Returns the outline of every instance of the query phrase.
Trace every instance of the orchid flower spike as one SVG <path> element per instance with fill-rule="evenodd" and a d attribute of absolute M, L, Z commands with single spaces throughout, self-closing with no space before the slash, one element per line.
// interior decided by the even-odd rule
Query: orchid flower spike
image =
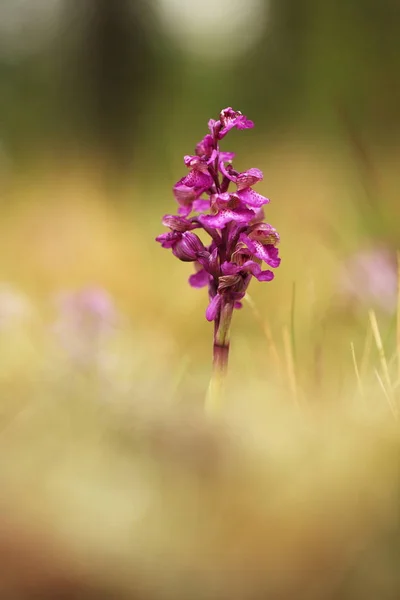
<path fill-rule="evenodd" d="M 214 364 L 221 370 L 226 369 L 229 347 L 229 329 L 233 310 L 242 307 L 241 302 L 252 279 L 260 281 L 270 281 L 275 277 L 270 268 L 277 268 L 280 264 L 277 245 L 280 239 L 277 230 L 265 221 L 263 208 L 270 200 L 254 190 L 253 186 L 263 179 L 263 173 L 255 167 L 243 172 L 235 170 L 232 163 L 234 157 L 233 153 L 220 150 L 220 141 L 234 128 L 239 130 L 253 128 L 255 124 L 240 112 L 229 107 L 221 111 L 218 121 L 211 119 L 208 124 L 209 132 L 196 146 L 194 155 L 186 155 L 183 161 L 189 172 L 174 185 L 173 192 L 178 204 L 178 215 L 165 215 L 162 222 L 170 231 L 155 238 L 164 248 L 171 249 L 174 255 L 182 261 L 194 263 L 195 273 L 188 278 L 190 285 L 197 288 L 208 286 L 209 303 L 206 313 L 206 320 L 214 322 Z M 210 242 L 205 246 L 196 232 L 200 228 L 210 236 Z M 269 267 L 264 270 L 263 263 Z"/>

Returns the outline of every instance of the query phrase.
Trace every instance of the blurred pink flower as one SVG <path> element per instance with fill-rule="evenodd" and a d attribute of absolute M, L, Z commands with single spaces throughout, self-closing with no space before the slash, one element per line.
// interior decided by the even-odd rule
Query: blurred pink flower
<path fill-rule="evenodd" d="M 395 253 L 384 247 L 378 247 L 360 251 L 352 255 L 344 264 L 339 277 L 340 293 L 345 300 L 370 308 L 381 309 L 388 313 L 394 312 L 397 304 L 397 269 Z"/>
<path fill-rule="evenodd" d="M 118 322 L 118 314 L 114 302 L 108 293 L 101 288 L 85 288 L 77 291 L 60 293 L 57 298 L 58 314 L 54 328 L 58 341 L 73 361 L 83 365 L 88 365 L 97 363 L 102 360 L 104 353 L 104 344 L 114 331 Z"/>

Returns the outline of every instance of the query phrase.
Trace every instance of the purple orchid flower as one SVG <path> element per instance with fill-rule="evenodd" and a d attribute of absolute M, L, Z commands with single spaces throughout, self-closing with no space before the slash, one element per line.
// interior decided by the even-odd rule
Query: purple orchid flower
<path fill-rule="evenodd" d="M 255 125 L 240 112 L 229 107 L 221 111 L 218 121 L 211 119 L 208 124 L 210 132 L 196 145 L 195 155 L 185 155 L 184 162 L 190 172 L 175 184 L 173 191 L 179 206 L 179 216 L 167 215 L 163 218 L 163 224 L 171 230 L 155 238 L 164 248 L 171 249 L 174 255 L 182 261 L 194 263 L 196 271 L 189 279 L 190 286 L 198 288 L 207 286 L 210 300 L 206 313 L 207 320 L 215 322 L 214 349 L 214 363 L 221 371 L 226 368 L 228 352 L 228 334 L 233 308 L 241 308 L 241 302 L 253 277 L 260 281 L 271 281 L 275 275 L 270 269 L 262 270 L 262 262 L 273 268 L 279 267 L 280 261 L 277 246 L 280 240 L 277 231 L 269 224 L 264 222 L 263 208 L 270 200 L 254 190 L 253 186 L 263 180 L 263 173 L 255 167 L 243 172 L 236 171 L 231 164 L 235 154 L 220 150 L 219 143 L 232 128 L 240 130 L 251 128 Z M 206 246 L 192 230 L 202 228 L 211 238 L 210 244 Z M 235 186 L 235 190 L 229 191 L 231 185 Z"/>

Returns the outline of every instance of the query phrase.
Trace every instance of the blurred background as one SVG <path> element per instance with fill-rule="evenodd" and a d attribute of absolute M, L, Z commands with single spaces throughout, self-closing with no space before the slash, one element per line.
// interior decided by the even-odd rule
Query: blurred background
<path fill-rule="evenodd" d="M 3 452 L 9 457 L 1 471 L 2 482 L 12 491 L 6 506 L 33 494 L 32 519 L 56 527 L 64 549 L 69 524 L 72 539 L 94 507 L 87 553 L 119 541 L 125 526 L 121 515 L 103 535 L 98 524 L 107 521 L 114 501 L 124 514 L 125 457 L 143 446 L 148 453 L 147 433 L 128 432 L 115 442 L 107 418 L 118 431 L 127 415 L 157 431 L 179 465 L 191 442 L 180 442 L 181 422 L 148 425 L 147 417 L 187 409 L 195 411 L 195 431 L 210 375 L 212 328 L 205 320 L 206 292 L 188 287 L 191 264 L 181 263 L 153 241 L 162 232 L 161 217 L 176 210 L 171 187 L 187 172 L 183 160 L 207 132 L 207 121 L 229 105 L 256 122 L 253 130 L 229 133 L 222 149 L 237 152 L 236 169 L 261 168 L 265 177 L 258 190 L 271 199 L 266 218 L 280 232 L 282 264 L 272 283 L 250 286 L 251 302 L 235 314 L 232 335 L 229 418 L 245 430 L 261 454 L 257 469 L 273 457 L 289 479 L 310 457 L 309 437 L 300 435 L 306 457 L 286 451 L 288 439 L 298 440 L 299 424 L 291 418 L 293 408 L 352 412 L 369 423 L 353 440 L 351 428 L 326 426 L 328 448 L 321 458 L 321 472 L 336 473 L 331 516 L 334 524 L 346 514 L 350 480 L 353 495 L 370 492 L 369 484 L 378 472 L 391 479 L 398 449 L 387 457 L 378 440 L 391 438 L 385 426 L 397 418 L 400 377 L 396 323 L 400 211 L 399 190 L 400 128 L 400 3 L 396 0 L 181 0 L 0 0 L 0 383 L 4 401 L 1 407 Z M 399 548 L 388 506 L 399 491 L 379 494 L 374 486 L 373 501 L 361 515 L 355 535 L 380 511 L 389 515 L 386 532 L 377 534 L 384 551 L 374 544 L 346 579 L 326 579 L 338 598 L 398 598 L 399 581 L 391 562 Z M 196 483 L 164 466 L 147 466 L 136 467 L 164 490 L 163 476 L 179 479 L 183 496 L 172 501 L 173 511 L 185 511 L 180 502 L 194 503 Z M 308 481 L 299 519 L 318 530 L 310 515 L 325 505 L 319 478 Z M 277 549 L 283 563 L 288 548 L 299 557 L 310 540 L 293 516 L 292 528 Z M 129 543 L 112 560 L 106 552 L 78 576 L 77 586 L 101 572 L 100 564 L 123 564 Z M 164 585 L 176 595 L 182 558 L 196 555 L 191 537 L 174 554 L 176 572 Z M 104 455 L 92 454 L 111 435 L 119 476 L 102 472 Z M 250 478 L 254 463 L 249 458 L 233 483 L 222 478 L 212 493 L 224 496 L 224 485 L 241 487 L 241 477 Z M 355 443 L 361 463 L 365 448 L 372 449 L 373 477 L 367 469 L 359 480 L 359 462 L 351 462 Z M 212 578 L 199 597 L 216 592 L 232 597 L 237 581 L 228 586 Z M 257 532 L 264 517 L 241 507 L 240 522 Z M 217 528 L 222 551 L 230 535 L 238 535 L 236 508 L 224 534 Z M 324 566 L 334 564 L 345 541 L 335 537 Z M 261 542 L 254 551 L 249 532 L 245 562 L 268 553 Z M 163 527 L 170 517 L 162 513 L 163 557 L 176 530 Z M 273 451 L 265 448 L 262 428 L 273 416 L 267 434 L 277 440 Z M 295 496 L 288 492 L 285 516 L 300 510 Z M 193 561 L 185 566 L 192 575 L 181 585 L 199 585 Z M 274 571 L 273 594 L 290 594 Z M 368 562 L 379 566 L 376 577 L 364 586 Z M 81 460 L 81 450 L 87 459 L 77 484 L 73 465 Z M 261 485 L 251 497 L 258 511 L 265 490 Z M 308 566 L 301 564 L 292 585 L 297 589 Z M 20 548 L 16 541 L 11 561 L 18 573 Z M 21 533 L 21 547 L 38 548 L 34 531 L 28 544 Z M 144 482 L 135 471 L 135 483 L 128 491 L 134 496 Z M 194 454 L 211 445 L 202 432 Z M 156 593 L 144 576 L 139 594 Z M 156 556 L 156 532 L 148 543 L 148 556 Z M 0 545 L 0 553 L 10 554 L 8 532 L 11 526 Z M 16 584 L 11 575 L 4 588 L 11 599 Z M 58 504 L 67 489 L 77 503 Z M 207 527 L 210 509 L 196 505 Z M 201 550 L 202 569 L 208 562 L 207 540 Z M 88 331 L 82 324 L 82 312 L 91 314 Z M 311 444 L 318 455 L 324 434 Z M 69 566 L 55 580 L 69 581 Z M 309 542 L 318 556 L 321 539 Z M 317 577 L 314 599 L 324 588 Z M 339 443 L 341 459 L 331 463 Z M 40 562 L 32 570 L 47 575 Z M 104 500 L 98 506 L 97 483 Z M 94 477 L 93 488 L 81 482 Z M 348 518 L 359 511 L 353 503 Z M 41 474 L 33 484 L 32 472 Z"/>
<path fill-rule="evenodd" d="M 182 159 L 204 135 L 208 119 L 216 117 L 225 105 L 240 109 L 257 123 L 252 133 L 233 134 L 225 145 L 237 152 L 238 169 L 256 166 L 264 171 L 263 193 L 271 198 L 268 217 L 281 233 L 283 265 L 273 285 L 253 290 L 262 314 L 273 313 L 279 331 L 290 316 L 294 285 L 300 312 L 322 299 L 324 316 L 332 306 L 332 298 L 343 286 L 339 268 L 351 254 L 378 248 L 392 256 L 398 245 L 398 220 L 397 175 L 400 95 L 398 30 L 400 17 L 398 2 L 307 0 L 204 1 L 199 8 L 178 0 L 34 0 L 2 0 L 0 7 L 0 157 L 2 210 L 3 278 L 22 278 L 24 286 L 35 287 L 39 293 L 60 285 L 83 284 L 88 279 L 126 297 L 127 309 L 150 328 L 178 339 L 176 327 L 188 332 L 209 337 L 201 315 L 206 300 L 186 287 L 187 266 L 176 263 L 153 243 L 162 214 L 175 211 L 171 188 L 185 171 Z M 365 282 L 355 303 L 378 303 Z M 256 331 L 241 314 L 237 326 Z M 387 281 L 388 294 L 393 296 L 393 285 Z"/>

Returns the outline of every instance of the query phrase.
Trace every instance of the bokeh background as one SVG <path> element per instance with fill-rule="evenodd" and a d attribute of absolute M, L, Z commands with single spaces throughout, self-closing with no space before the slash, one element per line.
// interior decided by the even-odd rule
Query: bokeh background
<path fill-rule="evenodd" d="M 111 586 L 110 598 L 144 594 L 175 598 L 199 588 L 199 598 L 266 591 L 286 599 L 297 588 L 308 598 L 398 598 L 397 475 L 398 435 L 392 431 L 397 418 L 400 380 L 397 325 L 397 253 L 399 249 L 400 6 L 397 0 L 156 0 L 0 0 L 0 299 L 3 480 L 6 511 L 0 553 L 11 556 L 3 586 L 8 597 L 25 598 L 12 572 L 30 571 L 29 589 L 51 597 L 61 588 L 80 599 L 80 585 Z M 236 168 L 258 167 L 265 173 L 259 191 L 271 199 L 266 219 L 280 231 L 282 264 L 273 283 L 252 285 L 250 302 L 234 315 L 228 404 L 221 419 L 234 438 L 223 443 L 225 427 L 204 422 L 201 413 L 211 369 L 212 327 L 205 321 L 206 292 L 188 287 L 191 265 L 180 262 L 153 241 L 162 230 L 161 217 L 176 210 L 171 186 L 186 173 L 183 158 L 207 132 L 207 122 L 229 105 L 256 122 L 253 130 L 229 133 L 223 148 L 237 152 Z M 149 516 L 137 531 L 134 511 L 127 499 L 138 495 Z M 225 499 L 243 489 L 245 481 L 250 491 L 232 509 Z M 223 452 L 222 471 L 202 479 Z M 94 312 L 94 325 L 82 325 L 80 312 Z M 274 481 L 275 505 L 264 506 Z M 151 578 L 153 572 L 164 574 L 158 587 Z M 243 444 L 249 457 L 245 460 L 235 444 Z M 230 545 L 243 549 L 225 558 Z M 44 559 L 31 563 L 41 547 Z M 266 580 L 259 574 L 273 563 Z M 149 489 L 156 499 L 149 510 Z M 201 531 L 212 532 L 198 543 Z M 55 538 L 62 550 L 51 550 Z M 300 472 L 300 482 L 287 487 Z M 357 499 L 367 495 L 367 508 Z"/>

